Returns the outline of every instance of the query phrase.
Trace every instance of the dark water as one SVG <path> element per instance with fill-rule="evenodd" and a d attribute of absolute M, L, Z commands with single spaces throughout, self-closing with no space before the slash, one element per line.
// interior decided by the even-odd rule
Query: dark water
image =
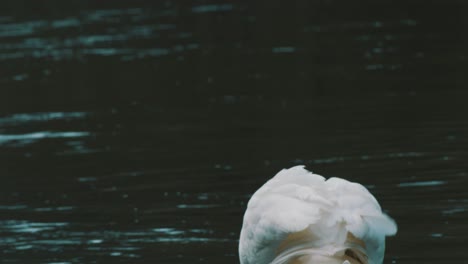
<path fill-rule="evenodd" d="M 4 5 L 0 12 L 0 207 L 0 245 L 2 263 L 237 263 L 237 241 L 246 203 L 253 191 L 282 168 L 302 163 L 316 173 L 357 181 L 368 187 L 399 225 L 399 234 L 388 241 L 386 263 L 464 263 L 468 221 L 468 147 L 466 33 L 466 4 L 456 1 L 409 1 L 401 4 L 384 1 L 345 3 L 334 1 L 299 1 L 294 4 L 262 1 L 249 2 L 167 1 L 156 4 L 145 2 L 70 1 L 67 5 L 60 1 L 18 1 Z"/>

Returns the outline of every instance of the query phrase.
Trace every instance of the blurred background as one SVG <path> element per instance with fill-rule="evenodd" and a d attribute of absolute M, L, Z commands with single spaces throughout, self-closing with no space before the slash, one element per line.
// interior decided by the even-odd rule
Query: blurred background
<path fill-rule="evenodd" d="M 280 169 L 302 163 L 317 174 L 341 177 L 364 184 L 399 225 L 399 235 L 388 240 L 385 263 L 461 263 L 465 261 L 468 211 L 468 141 L 467 98 L 468 4 L 461 0 L 405 1 L 375 0 L 226 1 L 192 0 L 145 1 L 141 0 L 16 0 L 0 2 L 0 247 L 3 263 L 238 263 L 237 245 L 244 209 L 251 194 Z"/>

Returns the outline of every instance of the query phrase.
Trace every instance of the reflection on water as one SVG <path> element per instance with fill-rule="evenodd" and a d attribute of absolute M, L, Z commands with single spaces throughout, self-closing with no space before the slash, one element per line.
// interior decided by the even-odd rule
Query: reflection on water
<path fill-rule="evenodd" d="M 89 136 L 89 132 L 52 132 L 44 131 L 42 132 L 37 132 L 25 134 L 5 135 L 1 135 L 0 133 L 0 145 L 3 144 L 7 143 L 11 141 L 17 141 L 21 143 L 19 144 L 27 144 L 41 139 L 54 138 L 73 138 L 80 137 Z"/>
<path fill-rule="evenodd" d="M 253 192 L 280 169 L 302 163 L 316 173 L 357 181 L 369 188 L 399 225 L 399 235 L 389 240 L 386 263 L 464 263 L 467 233 L 468 197 L 464 187 L 467 183 L 468 127 L 464 71 L 466 67 L 465 4 L 454 0 L 426 2 L 409 0 L 404 3 L 370 2 L 298 1 L 288 6 L 269 1 L 268 7 L 258 2 L 154 1 L 69 1 L 41 2 L 45 9 L 28 0 L 28 11 L 20 4 L 0 4 L 0 189 L 0 242 L 3 263 L 237 263 L 237 242 L 245 206 Z"/>
<path fill-rule="evenodd" d="M 82 12 L 76 17 L 53 20 L 40 20 L 17 23 L 5 22 L 0 25 L 0 38 L 4 38 L 10 41 L 0 44 L 0 60 L 24 59 L 29 57 L 37 59 L 50 58 L 60 61 L 84 57 L 88 55 L 107 56 L 118 56 L 123 60 L 140 59 L 150 56 L 160 56 L 175 52 L 179 52 L 198 48 L 195 42 L 184 45 L 179 45 L 169 48 L 140 47 L 128 48 L 122 48 L 117 46 L 127 46 L 133 42 L 137 41 L 156 40 L 160 38 L 160 32 L 177 31 L 176 25 L 159 23 L 153 20 L 162 16 L 158 13 L 150 14 L 141 8 L 132 9 L 106 10 L 95 10 Z M 199 6 L 193 8 L 193 12 L 199 13 L 221 10 L 227 10 L 225 6 Z M 96 28 L 101 24 L 106 26 L 98 34 L 94 33 Z M 180 37 L 188 37 L 192 34 L 184 32 Z"/>
<path fill-rule="evenodd" d="M 212 4 L 214 5 L 204 5 L 196 6 L 192 7 L 192 12 L 197 13 L 215 12 L 226 11 L 231 11 L 234 7 L 234 5 L 232 4 L 224 4 L 218 5 Z"/>
<path fill-rule="evenodd" d="M 40 113 L 25 113 L 9 115 L 9 116 L 0 117 L 0 123 L 2 126 L 13 125 L 20 125 L 25 123 L 36 122 L 46 122 L 56 120 L 68 120 L 85 118 L 88 114 L 84 112 L 69 112 L 65 113 L 59 112 L 42 112 Z"/>
<path fill-rule="evenodd" d="M 65 223 L 31 223 L 24 221 L 5 221 L 5 222 L 1 224 L 1 226 L 4 230 L 8 232 L 21 233 L 33 233 L 42 232 L 48 230 L 55 230 L 59 227 L 65 226 L 67 224 Z"/>
<path fill-rule="evenodd" d="M 423 181 L 421 182 L 407 182 L 398 184 L 399 187 L 422 187 L 435 186 L 442 185 L 446 183 L 445 181 Z"/>
<path fill-rule="evenodd" d="M 41 223 L 9 220 L 0 222 L 0 231 L 3 235 L 0 244 L 4 248 L 8 248 L 3 252 L 10 253 L 28 251 L 37 251 L 62 252 L 79 247 L 84 250 L 81 254 L 116 256 L 126 258 L 141 258 L 140 252 L 143 244 L 151 244 L 158 248 L 162 244 L 177 244 L 204 243 L 216 243 L 235 242 L 235 240 L 224 238 L 215 238 L 211 237 L 214 231 L 205 229 L 198 229 L 178 230 L 174 228 L 155 228 L 151 230 L 127 231 L 114 231 L 110 230 L 102 231 L 82 232 L 66 229 L 70 228 L 67 223 Z M 115 245 L 116 240 L 121 240 L 121 244 Z"/>

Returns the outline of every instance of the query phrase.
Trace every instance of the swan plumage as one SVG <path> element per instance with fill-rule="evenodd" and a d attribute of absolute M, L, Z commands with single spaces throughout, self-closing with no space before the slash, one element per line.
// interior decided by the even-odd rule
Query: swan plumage
<path fill-rule="evenodd" d="M 338 178 L 331 178 L 327 180 L 323 177 L 308 171 L 302 166 L 296 166 L 289 169 L 283 169 L 254 193 L 249 202 L 244 217 L 239 244 L 240 264 L 323 263 L 355 263 L 382 264 L 385 246 L 385 237 L 396 234 L 397 229 L 396 222 L 383 212 L 379 204 L 372 194 L 362 185 Z"/>

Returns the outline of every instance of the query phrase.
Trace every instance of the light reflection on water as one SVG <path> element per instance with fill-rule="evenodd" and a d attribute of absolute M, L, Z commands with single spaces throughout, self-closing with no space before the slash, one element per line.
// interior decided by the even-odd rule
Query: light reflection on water
<path fill-rule="evenodd" d="M 147 10 L 142 8 L 89 10 L 80 12 L 76 16 L 59 18 L 52 20 L 36 20 L 13 23 L 6 20 L 0 23 L 0 38 L 12 39 L 0 44 L 0 60 L 8 60 L 21 59 L 30 57 L 38 59 L 51 57 L 57 61 L 74 59 L 90 56 L 107 56 L 118 57 L 124 61 L 136 60 L 151 57 L 187 52 L 195 45 L 199 46 L 204 37 L 200 35 L 197 28 L 190 28 L 179 23 L 167 23 L 167 17 L 171 17 L 173 22 L 176 14 L 181 15 L 181 10 L 175 11 L 170 3 L 167 7 Z M 367 48 L 368 45 L 375 45 L 362 53 L 368 58 L 374 54 L 398 53 L 399 46 L 407 44 L 405 40 L 401 41 L 400 38 L 409 38 L 405 30 L 400 34 L 393 33 L 394 29 L 408 28 L 417 27 L 420 23 L 413 19 L 407 18 L 387 21 L 348 21 L 344 23 L 333 23 L 310 25 L 304 26 L 304 32 L 327 33 L 338 33 L 344 31 L 357 32 L 355 39 L 363 44 L 358 49 Z M 203 15 L 210 13 L 243 12 L 245 6 L 234 4 L 195 5 L 190 9 L 194 14 Z M 402 67 L 402 64 L 383 64 L 374 63 L 364 66 L 369 70 L 394 70 Z M 307 51 L 309 47 L 301 45 L 301 47 L 281 46 L 272 48 L 272 53 L 293 53 L 298 50 Z M 186 50 L 175 50 L 172 46 L 185 46 Z M 93 26 L 101 28 L 98 34 Z M 172 47 L 160 44 L 170 42 Z M 375 30 L 383 31 L 376 35 Z M 134 43 L 147 43 L 143 45 Z"/>
<path fill-rule="evenodd" d="M 399 183 L 398 186 L 401 187 L 424 187 L 437 186 L 446 184 L 446 182 L 444 181 L 423 181 L 419 182 L 409 182 Z"/>
<path fill-rule="evenodd" d="M 69 120 L 86 118 L 89 114 L 85 112 L 41 112 L 39 113 L 22 113 L 10 115 L 8 116 L 0 117 L 0 123 L 2 126 L 9 125 L 20 125 L 25 123 L 34 122 L 46 122 L 56 120 Z"/>
<path fill-rule="evenodd" d="M 17 41 L 10 41 L 0 44 L 0 60 L 6 60 L 30 57 L 38 59 L 51 57 L 57 60 L 67 60 L 82 56 L 92 55 L 103 56 L 120 56 L 125 60 L 138 58 L 139 59 L 149 56 L 162 56 L 171 53 L 170 49 L 164 47 L 156 48 L 116 48 L 124 43 L 137 40 L 141 41 L 146 39 L 151 40 L 157 39 L 160 31 L 176 30 L 176 25 L 166 23 L 140 24 L 159 16 L 159 12 L 150 18 L 143 9 L 134 9 L 96 10 L 81 13 L 79 17 L 72 17 L 48 21 L 44 20 L 28 21 L 17 23 L 8 23 L 0 24 L 0 38 L 22 37 Z M 90 28 L 96 24 L 103 24 L 108 26 L 101 34 L 86 34 L 87 31 L 75 33 L 76 29 L 81 27 Z M 194 8 L 194 12 L 208 12 L 217 6 L 202 6 Z M 120 23 L 123 18 L 132 19 L 134 24 Z M 55 30 L 62 30 L 65 36 L 60 38 L 61 33 L 55 32 L 51 37 L 49 33 Z M 192 33 L 183 33 L 180 38 L 189 38 Z M 66 32 L 72 30 L 72 37 Z M 220 6 L 223 11 L 227 7 Z"/>
<path fill-rule="evenodd" d="M 214 5 L 205 5 L 195 6 L 192 8 L 192 12 L 197 13 L 218 12 L 225 11 L 231 11 L 234 7 L 234 5 L 232 4 L 224 4 L 218 5 L 212 4 Z"/>
<path fill-rule="evenodd" d="M 117 256 L 125 258 L 141 258 L 142 245 L 152 245 L 159 248 L 158 244 L 165 244 L 216 243 L 237 243 L 237 238 L 221 238 L 213 237 L 214 230 L 204 229 L 194 229 L 156 228 L 147 230 L 131 231 L 108 230 L 85 232 L 77 232 L 72 229 L 80 226 L 73 227 L 73 224 L 51 222 L 43 223 L 23 221 L 7 220 L 9 221 L 0 221 L 0 232 L 3 236 L 0 240 L 0 247 L 6 248 L 5 253 L 35 252 L 39 251 L 58 252 L 65 252 L 80 248 L 82 254 Z"/>
<path fill-rule="evenodd" d="M 25 221 L 16 221 L 11 220 L 3 222 L 0 226 L 2 229 L 8 232 L 21 233 L 34 233 L 52 230 L 63 227 L 67 225 L 67 223 L 32 223 Z"/>
<path fill-rule="evenodd" d="M 0 145 L 13 141 L 17 141 L 21 144 L 29 144 L 42 139 L 61 138 L 74 138 L 85 137 L 91 135 L 87 132 L 70 132 L 72 131 L 64 132 L 56 132 L 42 131 L 38 132 L 23 134 L 0 134 Z"/>

